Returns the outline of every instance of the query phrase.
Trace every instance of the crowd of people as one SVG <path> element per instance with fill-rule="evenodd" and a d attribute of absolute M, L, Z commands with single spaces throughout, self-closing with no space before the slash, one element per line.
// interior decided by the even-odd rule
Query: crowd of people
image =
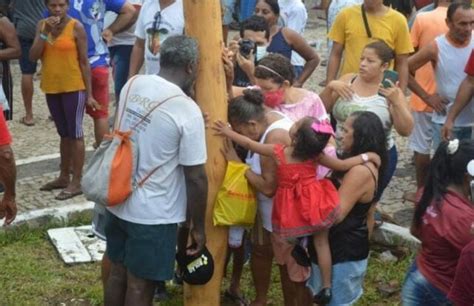
<path fill-rule="evenodd" d="M 417 192 L 403 196 L 415 204 L 411 233 L 421 241 L 421 247 L 405 278 L 401 298 L 403 305 L 474 305 L 474 143 L 473 139 L 474 113 L 474 10 L 466 0 L 435 0 L 432 6 L 413 8 L 402 1 L 364 0 L 331 0 L 328 10 L 328 55 L 324 89 L 318 93 L 306 83 L 322 60 L 303 35 L 308 17 L 307 6 L 300 0 L 221 0 L 225 46 L 222 55 L 228 95 L 228 117 L 210 123 L 193 99 L 199 63 L 199 42 L 185 35 L 185 18 L 182 0 L 12 0 L 0 17 L 0 186 L 4 191 L 0 206 L 0 216 L 9 225 L 15 218 L 17 209 L 15 199 L 16 168 L 7 121 L 13 118 L 12 80 L 9 61 L 19 59 L 24 116 L 18 120 L 27 127 L 34 126 L 33 83 L 40 62 L 40 86 L 60 139 L 60 176 L 40 187 L 41 191 L 61 190 L 55 200 L 66 200 L 82 194 L 81 181 L 85 157 L 83 123 L 84 113 L 93 118 L 95 149 L 112 129 L 132 130 L 139 160 L 133 177 L 140 183 L 123 203 L 109 208 L 96 203 L 93 221 L 93 232 L 107 243 L 101 267 L 105 305 L 151 305 L 153 297 L 166 297 L 165 280 L 182 281 L 186 267 L 175 268 L 175 256 L 201 256 L 206 250 L 205 218 L 208 184 L 205 168 L 207 157 L 205 133 L 206 125 L 223 138 L 225 160 L 248 165 L 244 177 L 256 192 L 257 212 L 252 229 L 232 231 L 227 254 L 232 257 L 232 278 L 224 295 L 238 305 L 267 305 L 273 261 L 279 266 L 284 305 L 352 305 L 362 296 L 369 255 L 371 232 L 381 223 L 378 205 L 398 166 L 397 137 L 408 137 L 408 147 L 413 151 Z M 240 280 L 248 256 L 256 296 L 250 303 L 242 293 Z M 112 74 L 115 102 L 109 103 L 109 70 Z M 238 34 L 229 33 L 229 24 L 239 21 Z"/>

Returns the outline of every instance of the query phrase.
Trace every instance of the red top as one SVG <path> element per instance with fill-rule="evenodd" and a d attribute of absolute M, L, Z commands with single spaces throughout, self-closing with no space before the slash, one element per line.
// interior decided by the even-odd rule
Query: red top
<path fill-rule="evenodd" d="M 273 232 L 282 237 L 300 237 L 313 234 L 318 231 L 330 228 L 334 222 L 338 212 L 339 206 L 339 199 L 337 191 L 332 183 L 326 179 L 318 180 L 316 177 L 316 166 L 314 162 L 310 160 L 305 162 L 293 163 L 287 163 L 284 152 L 284 146 L 280 145 L 275 145 L 274 153 L 278 161 L 277 175 L 278 181 L 276 193 L 273 200 L 272 219 Z"/>
<path fill-rule="evenodd" d="M 474 305 L 474 239 L 463 250 L 461 256 L 459 260 L 453 285 L 448 296 L 449 299 L 454 302 L 456 306 L 470 306 Z"/>
<path fill-rule="evenodd" d="M 428 207 L 422 218 L 422 224 L 420 232 L 420 239 L 422 242 L 422 247 L 417 259 L 417 265 L 420 271 L 427 279 L 430 283 L 447 295 L 453 282 L 457 263 L 462 249 L 474 238 L 469 233 L 471 225 L 474 221 L 474 208 L 468 200 L 462 198 L 454 192 L 448 191 L 441 203 L 440 211 L 433 203 Z"/>
<path fill-rule="evenodd" d="M 11 142 L 12 141 L 11 136 L 8 129 L 5 118 L 4 119 L 3 110 L 1 106 L 0 107 L 0 146 L 7 145 L 9 145 Z"/>
<path fill-rule="evenodd" d="M 465 73 L 469 75 L 470 76 L 474 76 L 474 50 L 473 50 L 465 67 Z"/>

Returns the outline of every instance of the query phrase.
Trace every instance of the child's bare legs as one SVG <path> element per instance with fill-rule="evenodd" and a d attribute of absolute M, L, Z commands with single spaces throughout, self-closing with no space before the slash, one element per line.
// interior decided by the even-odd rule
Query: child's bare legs
<path fill-rule="evenodd" d="M 328 238 L 328 230 L 318 232 L 313 235 L 313 241 L 315 248 L 317 252 L 318 261 L 318 265 L 321 272 L 322 288 L 331 288 L 331 278 L 332 262 L 331 255 Z"/>
<path fill-rule="evenodd" d="M 318 265 L 321 272 L 321 276 L 322 290 L 314 297 L 314 301 L 318 304 L 325 304 L 329 302 L 331 298 L 331 283 L 332 261 L 328 237 L 329 230 L 326 230 L 315 233 L 313 236 L 313 241 L 315 248 L 317 252 L 318 261 Z"/>

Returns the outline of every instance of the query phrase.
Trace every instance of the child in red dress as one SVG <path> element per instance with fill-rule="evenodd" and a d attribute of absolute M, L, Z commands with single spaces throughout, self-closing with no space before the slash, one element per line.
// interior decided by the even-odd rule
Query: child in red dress
<path fill-rule="evenodd" d="M 332 263 L 328 240 L 328 233 L 329 229 L 336 219 L 339 207 L 339 199 L 337 191 L 328 179 L 318 180 L 316 170 L 318 164 L 337 171 L 346 171 L 356 165 L 370 161 L 380 165 L 380 158 L 374 152 L 342 160 L 325 155 L 323 151 L 334 132 L 328 120 L 317 120 L 312 117 L 306 117 L 294 123 L 289 132 L 292 141 L 291 146 L 285 147 L 281 145 L 262 144 L 235 132 L 225 123 L 221 121 L 216 122 L 213 129 L 245 148 L 261 155 L 273 157 L 277 164 L 277 189 L 273 200 L 272 223 L 274 233 L 285 238 L 296 238 L 313 235 L 313 242 L 317 252 L 323 288 L 314 298 L 315 303 L 328 303 L 331 297 L 331 269 Z"/>

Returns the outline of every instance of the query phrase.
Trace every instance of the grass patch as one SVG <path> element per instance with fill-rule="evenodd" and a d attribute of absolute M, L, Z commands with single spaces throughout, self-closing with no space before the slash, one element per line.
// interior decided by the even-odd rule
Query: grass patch
<path fill-rule="evenodd" d="M 32 229 L 27 226 L 23 226 L 0 232 L 0 304 L 5 305 L 99 305 L 103 304 L 102 295 L 102 287 L 100 279 L 100 263 L 82 264 L 69 266 L 63 263 L 48 238 L 46 233 L 47 229 L 65 226 L 76 226 L 90 223 L 90 214 L 85 213 L 77 216 L 66 224 L 55 221 L 49 223 L 39 228 Z M 365 291 L 363 296 L 356 305 L 400 305 L 399 290 L 405 274 L 412 259 L 411 255 L 405 256 L 396 262 L 385 263 L 378 259 L 378 254 L 384 250 L 379 247 L 374 247 L 369 262 L 365 285 Z M 283 305 L 278 269 L 275 265 L 272 274 L 272 281 L 269 294 L 272 305 Z M 249 265 L 245 265 L 242 281 L 242 290 L 246 297 L 252 299 L 255 295 Z M 166 306 L 182 305 L 182 288 L 178 286 L 168 286 L 172 298 L 168 301 L 155 304 Z M 385 285 L 391 285 L 396 288 L 391 295 L 384 295 L 378 288 Z M 225 279 L 221 290 L 228 288 L 228 279 Z M 223 305 L 233 305 L 223 300 Z"/>

